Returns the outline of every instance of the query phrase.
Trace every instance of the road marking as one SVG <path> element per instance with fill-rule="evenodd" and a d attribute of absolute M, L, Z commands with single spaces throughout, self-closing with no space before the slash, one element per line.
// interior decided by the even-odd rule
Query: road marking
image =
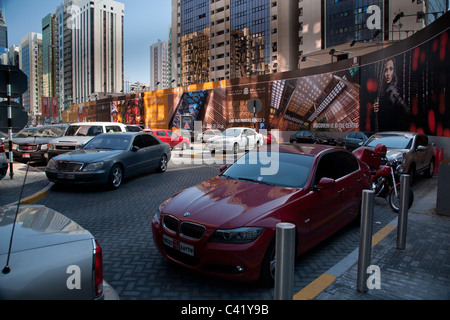
<path fill-rule="evenodd" d="M 309 284 L 293 296 L 293 300 L 312 300 L 317 296 L 329 286 L 341 275 L 346 271 L 358 261 L 359 247 L 354 250 L 346 257 L 338 263 Z M 397 218 L 393 220 L 372 236 L 372 246 L 375 246 L 396 228 Z"/>

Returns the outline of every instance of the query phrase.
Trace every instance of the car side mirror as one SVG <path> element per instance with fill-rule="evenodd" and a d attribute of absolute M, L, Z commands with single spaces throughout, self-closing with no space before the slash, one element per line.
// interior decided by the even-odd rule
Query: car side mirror
<path fill-rule="evenodd" d="M 226 165 L 222 165 L 219 169 L 220 173 L 222 173 L 229 167 Z"/>
<path fill-rule="evenodd" d="M 419 145 L 416 149 L 416 151 L 422 152 L 426 151 L 427 148 L 425 146 L 421 145 Z"/>
<path fill-rule="evenodd" d="M 132 146 L 132 147 L 131 151 L 135 152 L 139 150 L 139 147 L 137 146 Z"/>
<path fill-rule="evenodd" d="M 336 181 L 333 179 L 326 177 L 324 177 L 320 179 L 319 183 L 315 186 L 315 190 L 333 190 L 336 186 Z"/>

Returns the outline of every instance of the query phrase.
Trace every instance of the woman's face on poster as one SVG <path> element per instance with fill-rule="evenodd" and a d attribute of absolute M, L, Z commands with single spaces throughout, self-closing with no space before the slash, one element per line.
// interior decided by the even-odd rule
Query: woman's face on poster
<path fill-rule="evenodd" d="M 392 60 L 388 60 L 386 63 L 385 68 L 384 75 L 387 83 L 391 83 L 393 79 L 394 71 L 394 64 Z"/>

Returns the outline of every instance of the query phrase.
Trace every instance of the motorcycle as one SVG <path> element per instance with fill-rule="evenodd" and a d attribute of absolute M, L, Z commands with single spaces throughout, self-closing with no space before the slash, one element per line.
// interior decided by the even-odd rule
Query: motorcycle
<path fill-rule="evenodd" d="M 385 158 L 386 154 L 386 147 L 381 144 L 376 146 L 374 151 L 362 148 L 355 150 L 354 153 L 359 159 L 368 165 L 372 173 L 372 186 L 376 196 L 386 199 L 394 213 L 398 213 L 400 209 L 400 183 L 395 172 L 396 172 L 398 167 L 401 163 L 397 160 L 389 161 Z M 411 207 L 414 200 L 414 194 L 412 188 L 408 185 L 409 200 L 408 205 L 408 209 Z M 386 164 L 380 165 L 382 159 L 386 159 Z"/>

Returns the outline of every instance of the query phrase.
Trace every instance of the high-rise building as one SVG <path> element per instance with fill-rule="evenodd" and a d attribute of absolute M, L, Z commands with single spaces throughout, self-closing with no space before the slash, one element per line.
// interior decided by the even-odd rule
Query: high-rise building
<path fill-rule="evenodd" d="M 8 38 L 7 25 L 4 17 L 3 2 L 2 0 L 0 3 L 1 4 L 0 11 L 0 54 L 7 53 L 8 47 Z"/>
<path fill-rule="evenodd" d="M 57 7 L 55 23 L 55 44 L 57 55 L 55 59 L 55 70 L 58 75 L 55 81 L 61 104 L 65 107 L 71 104 L 85 102 L 93 98 L 99 93 L 119 93 L 124 91 L 123 37 L 124 4 L 113 0 L 65 0 L 62 4 Z"/>
<path fill-rule="evenodd" d="M 172 0 L 172 73 L 177 85 L 187 85 L 194 83 L 219 80 L 244 76 L 296 69 L 298 66 L 299 32 L 298 0 L 285 0 L 281 1 L 265 0 L 244 1 L 240 0 L 194 0 L 190 1 Z"/>
<path fill-rule="evenodd" d="M 123 53 L 123 32 L 124 4 L 111 0 L 82 0 L 76 1 L 72 7 L 72 46 L 73 102 L 78 103 L 87 101 L 96 93 L 118 93 L 123 90 L 124 76 Z"/>
<path fill-rule="evenodd" d="M 29 33 L 21 39 L 20 62 L 21 69 L 26 75 L 28 79 L 28 89 L 22 96 L 23 99 L 22 104 L 28 114 L 29 120 L 31 122 L 37 123 L 38 119 L 42 112 L 40 99 L 42 90 L 42 44 L 42 35 L 38 33 Z"/>
<path fill-rule="evenodd" d="M 48 97 L 55 97 L 54 73 L 55 75 L 54 60 L 55 54 L 54 54 L 56 46 L 54 43 L 54 32 L 56 28 L 54 28 L 55 16 L 54 14 L 49 14 L 42 19 L 42 73 L 43 77 L 42 82 L 43 88 L 42 95 Z"/>
<path fill-rule="evenodd" d="M 178 85 L 182 85 L 297 69 L 305 55 L 338 45 L 360 42 L 379 42 L 383 40 L 395 40 L 404 39 L 423 27 L 445 12 L 447 0 L 253 0 L 172 0 L 171 54 L 172 76 Z M 346 55 L 338 55 L 343 59 Z"/>
<path fill-rule="evenodd" d="M 150 90 L 154 90 L 168 88 L 170 83 L 169 74 L 169 63 L 168 42 L 158 40 L 158 42 L 150 46 Z"/>

